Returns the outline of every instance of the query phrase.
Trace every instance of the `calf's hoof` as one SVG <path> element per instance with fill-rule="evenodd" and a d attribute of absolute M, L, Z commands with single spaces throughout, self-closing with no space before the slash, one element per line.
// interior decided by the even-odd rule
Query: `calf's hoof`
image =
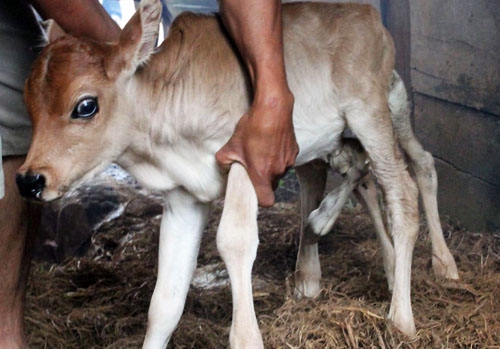
<path fill-rule="evenodd" d="M 451 253 L 445 253 L 442 258 L 439 258 L 435 255 L 433 255 L 432 260 L 432 265 L 434 273 L 437 277 L 449 279 L 453 280 L 457 280 L 459 279 L 457 266 Z"/>
<path fill-rule="evenodd" d="M 296 283 L 294 291 L 294 296 L 296 299 L 309 298 L 314 298 L 318 296 L 321 290 L 320 280 L 311 280 L 307 281 L 301 280 L 296 280 Z"/>
<path fill-rule="evenodd" d="M 416 335 L 416 329 L 412 313 L 408 316 L 408 314 L 401 314 L 401 312 L 397 313 L 397 312 L 390 311 L 388 317 L 388 318 L 397 329 L 410 338 L 414 338 Z"/>

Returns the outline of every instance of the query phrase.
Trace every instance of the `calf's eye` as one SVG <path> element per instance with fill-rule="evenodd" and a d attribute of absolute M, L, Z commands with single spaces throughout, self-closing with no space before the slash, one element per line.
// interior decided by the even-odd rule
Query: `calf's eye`
<path fill-rule="evenodd" d="M 71 114 L 71 118 L 76 119 L 89 119 L 93 117 L 99 110 L 98 102 L 96 97 L 85 97 L 79 101 L 76 105 Z"/>

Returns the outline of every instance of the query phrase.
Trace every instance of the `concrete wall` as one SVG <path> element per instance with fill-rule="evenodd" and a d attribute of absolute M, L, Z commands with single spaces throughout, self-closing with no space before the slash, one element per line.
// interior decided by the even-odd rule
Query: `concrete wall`
<path fill-rule="evenodd" d="M 439 193 L 440 208 L 443 213 L 461 222 L 470 229 L 481 231 L 500 231 L 500 0 L 429 0 L 425 1 L 410 1 L 411 31 L 411 80 L 414 93 L 414 117 L 416 133 L 426 147 L 436 158 L 440 186 Z"/>

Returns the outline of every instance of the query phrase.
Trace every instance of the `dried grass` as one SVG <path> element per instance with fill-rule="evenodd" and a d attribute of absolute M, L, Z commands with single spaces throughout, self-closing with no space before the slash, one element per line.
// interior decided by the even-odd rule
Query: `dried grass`
<path fill-rule="evenodd" d="M 500 240 L 499 236 L 469 232 L 450 225 L 444 226 L 448 243 L 460 270 L 461 282 L 437 280 L 431 270 L 430 242 L 423 232 L 415 249 L 412 288 L 413 309 L 418 331 L 417 338 L 407 339 L 385 320 L 391 296 L 383 274 L 382 259 L 370 220 L 358 207 L 347 210 L 342 214 L 332 233 L 321 241 L 320 248 L 324 287 L 318 299 L 293 299 L 293 273 L 297 249 L 297 236 L 299 229 L 299 214 L 296 204 L 280 204 L 260 213 L 260 247 L 254 270 L 255 306 L 266 348 L 500 348 Z M 26 320 L 31 348 L 139 348 L 145 332 L 148 306 L 155 282 L 159 217 L 142 217 L 140 221 L 126 215 L 101 227 L 94 238 L 93 247 L 85 257 L 69 260 L 61 265 L 33 264 L 27 299 Z M 170 348 L 227 348 L 231 316 L 231 295 L 228 287 L 201 290 L 191 287 L 183 317 L 171 341 Z M 220 211 L 219 205 L 214 211 L 202 245 L 199 260 L 199 266 L 220 262 L 214 243 L 215 229 Z"/>

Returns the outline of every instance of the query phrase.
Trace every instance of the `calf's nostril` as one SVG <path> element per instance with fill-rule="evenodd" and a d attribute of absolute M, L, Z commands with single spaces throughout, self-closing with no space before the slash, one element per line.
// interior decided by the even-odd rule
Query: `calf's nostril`
<path fill-rule="evenodd" d="M 28 173 L 26 174 L 16 174 L 16 182 L 21 196 L 27 198 L 36 199 L 40 199 L 43 190 L 45 186 L 45 181 L 46 183 L 45 177 L 41 174 L 37 173 L 33 174 Z"/>

